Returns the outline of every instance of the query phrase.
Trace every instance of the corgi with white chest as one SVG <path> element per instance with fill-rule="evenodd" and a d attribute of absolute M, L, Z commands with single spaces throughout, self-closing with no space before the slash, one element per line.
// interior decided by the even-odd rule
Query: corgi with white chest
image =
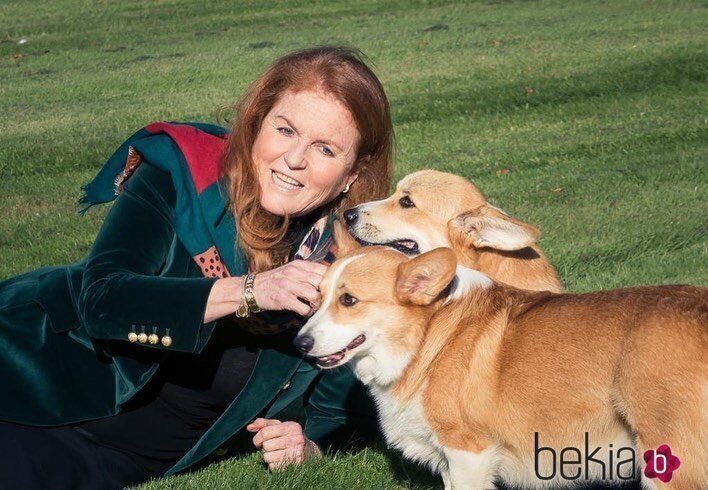
<path fill-rule="evenodd" d="M 408 175 L 399 182 L 393 195 L 383 200 L 365 203 L 345 211 L 344 218 L 349 232 L 361 245 L 386 245 L 412 256 L 440 247 L 452 247 L 460 264 L 484 273 L 496 281 L 524 289 L 532 290 L 560 292 L 561 286 L 555 271 L 536 243 L 540 235 L 536 228 L 510 216 L 488 203 L 477 187 L 464 178 L 453 174 L 432 170 L 424 170 Z M 340 235 L 338 241 L 345 239 Z"/>
<path fill-rule="evenodd" d="M 526 291 L 499 284 L 480 272 L 457 265 L 457 255 L 447 248 L 439 248 L 412 258 L 389 247 L 362 247 L 340 258 L 329 268 L 320 285 L 324 302 L 295 338 L 295 345 L 314 358 L 319 366 L 327 370 L 350 362 L 358 378 L 367 385 L 377 404 L 381 425 L 387 443 L 442 476 L 446 489 L 492 489 L 495 477 L 525 488 L 544 488 L 591 481 L 618 482 L 641 477 L 645 488 L 708 489 L 708 288 L 685 286 L 643 287 L 583 294 L 562 294 Z M 666 444 L 679 460 L 667 482 L 644 475 L 645 456 Z"/>

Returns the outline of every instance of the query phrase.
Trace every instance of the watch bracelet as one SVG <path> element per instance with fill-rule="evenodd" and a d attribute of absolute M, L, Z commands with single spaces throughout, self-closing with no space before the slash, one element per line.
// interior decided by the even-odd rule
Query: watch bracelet
<path fill-rule="evenodd" d="M 249 273 L 246 277 L 243 288 L 243 293 L 248 309 L 249 313 L 257 313 L 262 311 L 258 305 L 254 295 L 254 287 L 255 273 Z"/>
<path fill-rule="evenodd" d="M 236 317 L 241 319 L 248 318 L 250 314 L 250 312 L 247 301 L 246 302 L 245 289 L 246 278 L 244 276 L 242 286 L 242 295 L 241 300 L 237 307 L 236 311 L 234 313 Z"/>

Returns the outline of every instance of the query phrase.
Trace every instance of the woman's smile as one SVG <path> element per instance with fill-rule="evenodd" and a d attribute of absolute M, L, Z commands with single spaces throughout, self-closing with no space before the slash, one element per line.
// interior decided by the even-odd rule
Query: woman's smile
<path fill-rule="evenodd" d="M 298 191 L 304 187 L 302 183 L 295 179 L 283 173 L 279 172 L 275 170 L 271 170 L 271 181 L 275 186 L 279 190 L 286 192 L 291 193 Z"/>

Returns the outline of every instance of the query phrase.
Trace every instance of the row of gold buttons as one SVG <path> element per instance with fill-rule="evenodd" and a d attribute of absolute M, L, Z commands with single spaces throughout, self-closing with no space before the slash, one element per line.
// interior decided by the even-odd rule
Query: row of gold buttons
<path fill-rule="evenodd" d="M 135 332 L 135 325 L 132 326 L 133 330 L 128 335 L 128 340 L 132 343 L 138 342 L 141 343 L 149 343 L 154 345 L 160 342 L 163 346 L 168 347 L 172 344 L 172 339 L 169 335 L 169 329 L 166 329 L 166 335 L 160 339 L 156 332 L 156 327 L 153 327 L 153 334 L 147 335 L 144 331 L 145 326 L 141 326 L 143 331 L 139 334 Z"/>

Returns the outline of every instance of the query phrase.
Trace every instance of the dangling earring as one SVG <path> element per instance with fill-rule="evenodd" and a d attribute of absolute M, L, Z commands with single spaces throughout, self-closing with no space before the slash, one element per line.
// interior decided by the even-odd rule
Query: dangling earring
<path fill-rule="evenodd" d="M 350 189 L 350 185 L 348 182 L 345 188 L 342 192 L 344 194 L 346 194 Z"/>

